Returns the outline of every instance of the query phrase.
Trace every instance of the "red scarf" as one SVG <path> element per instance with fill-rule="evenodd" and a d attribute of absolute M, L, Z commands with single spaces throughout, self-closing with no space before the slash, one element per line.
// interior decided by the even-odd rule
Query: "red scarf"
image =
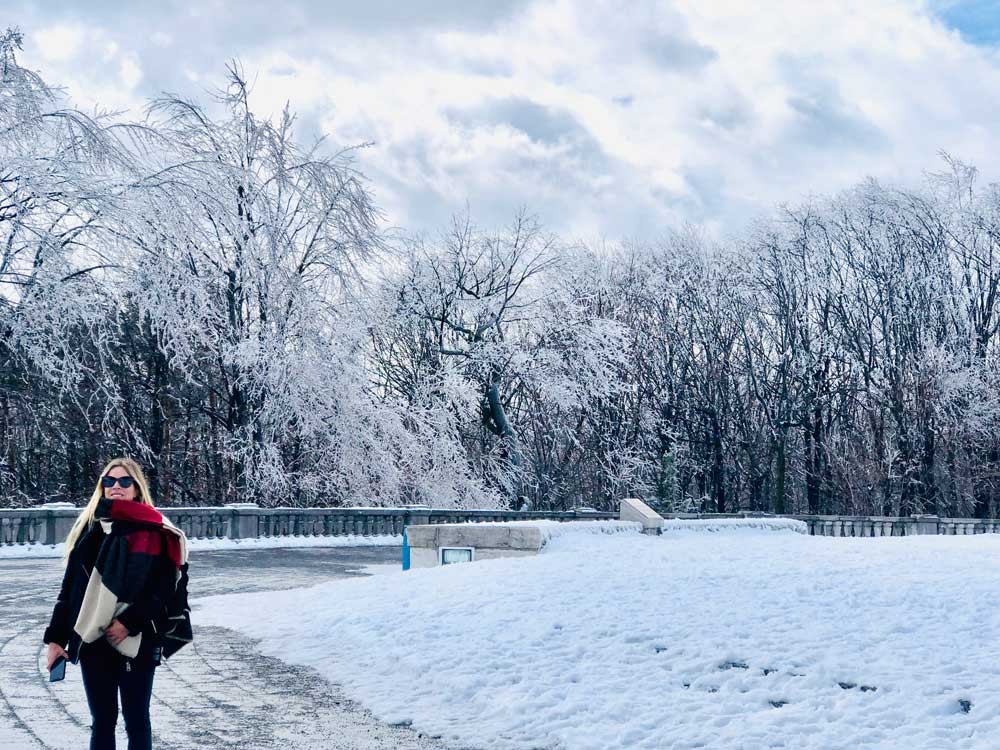
<path fill-rule="evenodd" d="M 162 514 L 152 506 L 139 501 L 102 498 L 98 505 L 95 515 L 97 519 L 109 519 L 113 522 L 120 521 L 158 527 L 154 529 L 145 529 L 132 531 L 127 535 L 129 552 L 150 554 L 154 556 L 162 554 L 166 544 L 166 554 L 174 564 L 175 568 L 179 570 L 182 564 L 180 539 L 173 533 L 163 533 L 164 520 Z"/>

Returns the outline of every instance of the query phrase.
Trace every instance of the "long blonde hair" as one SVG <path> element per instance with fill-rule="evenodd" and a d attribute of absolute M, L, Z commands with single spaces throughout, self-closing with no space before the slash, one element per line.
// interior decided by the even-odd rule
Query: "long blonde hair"
<path fill-rule="evenodd" d="M 84 530 L 94 523 L 94 517 L 98 503 L 104 495 L 102 481 L 105 476 L 112 468 L 119 467 L 124 468 L 130 477 L 134 480 L 137 491 L 136 501 L 154 507 L 146 478 L 139 464 L 131 458 L 123 457 L 117 457 L 108 462 L 101 472 L 97 480 L 95 489 L 90 499 L 77 518 L 67 535 L 63 557 L 63 566 L 67 563 L 71 551 Z"/>

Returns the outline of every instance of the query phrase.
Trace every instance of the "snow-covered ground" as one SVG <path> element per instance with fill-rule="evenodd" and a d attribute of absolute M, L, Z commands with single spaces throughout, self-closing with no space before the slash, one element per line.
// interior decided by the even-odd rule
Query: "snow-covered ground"
<path fill-rule="evenodd" d="M 812 749 L 896 748 L 938 750 L 1000 747 L 1000 615 L 996 604 L 1000 567 L 1000 537 L 821 538 L 783 530 L 673 524 L 663 537 L 644 537 L 632 531 L 614 534 L 565 533 L 551 538 L 540 556 L 486 561 L 336 581 L 307 589 L 214 597 L 194 603 L 195 624 L 234 627 L 260 640 L 260 650 L 295 664 L 310 663 L 388 722 L 410 722 L 419 730 L 480 748 L 564 748 L 574 750 L 625 748 Z"/>
<path fill-rule="evenodd" d="M 240 540 L 222 539 L 188 539 L 189 551 L 196 551 L 234 549 L 323 547 L 360 546 L 398 546 L 402 544 L 402 535 L 375 535 L 371 536 L 351 535 L 342 536 L 297 536 L 253 538 Z M 62 556 L 65 547 L 63 543 L 55 545 L 29 544 L 23 545 L 0 545 L 0 559 L 9 558 L 50 558 Z"/>

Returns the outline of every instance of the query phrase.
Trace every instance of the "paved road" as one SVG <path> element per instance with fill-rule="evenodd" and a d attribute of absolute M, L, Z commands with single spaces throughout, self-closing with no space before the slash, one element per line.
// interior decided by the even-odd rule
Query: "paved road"
<path fill-rule="evenodd" d="M 287 665 L 256 653 L 252 640 L 224 628 L 199 627 L 195 621 L 195 640 L 157 670 L 151 708 L 154 746 L 160 750 L 195 750 L 199 748 L 254 750 L 259 748 L 444 750 L 449 746 L 407 728 L 383 725 L 312 669 Z M 63 575 L 59 560 L 0 560 L 0 750 L 77 750 L 88 746 L 90 719 L 78 665 L 68 665 L 64 682 L 48 683 L 42 636 Z M 365 566 L 399 563 L 399 547 L 359 547 L 349 548 L 192 552 L 190 597 L 306 586 L 333 578 L 366 574 Z M 118 748 L 126 748 L 124 725 L 119 717 Z"/>

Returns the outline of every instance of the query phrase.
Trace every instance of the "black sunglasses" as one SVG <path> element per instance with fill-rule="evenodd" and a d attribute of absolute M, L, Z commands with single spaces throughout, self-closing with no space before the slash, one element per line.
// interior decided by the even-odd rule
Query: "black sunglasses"
<path fill-rule="evenodd" d="M 128 476 L 120 477 L 105 476 L 101 479 L 103 488 L 112 488 L 117 482 L 122 488 L 126 489 L 132 486 L 134 483 L 134 479 Z"/>

